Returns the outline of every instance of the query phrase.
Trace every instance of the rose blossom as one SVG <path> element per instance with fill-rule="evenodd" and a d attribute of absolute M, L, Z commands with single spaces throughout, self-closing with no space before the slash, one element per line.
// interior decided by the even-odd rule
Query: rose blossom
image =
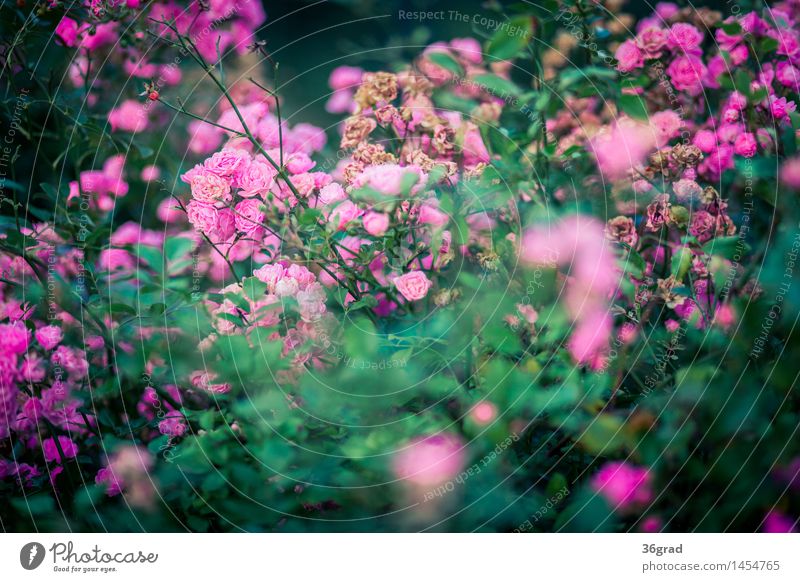
<path fill-rule="evenodd" d="M 35 333 L 36 340 L 40 343 L 45 350 L 51 350 L 57 346 L 61 342 L 63 335 L 61 328 L 54 325 L 47 325 L 49 326 L 44 326 L 38 329 Z"/>
<path fill-rule="evenodd" d="M 254 160 L 239 175 L 240 196 L 245 197 L 264 196 L 272 188 L 277 172 L 272 166 L 265 162 Z"/>
<path fill-rule="evenodd" d="M 609 503 L 617 508 L 624 509 L 634 505 L 647 504 L 652 498 L 651 482 L 652 478 L 647 469 L 629 464 L 625 462 L 617 461 L 605 464 L 592 478 L 591 483 L 592 488 L 606 499 Z"/>
<path fill-rule="evenodd" d="M 739 135 L 734 142 L 734 152 L 738 155 L 748 158 L 753 157 L 757 151 L 757 143 L 754 134 L 747 132 Z"/>
<path fill-rule="evenodd" d="M 656 26 L 650 26 L 641 31 L 637 36 L 636 41 L 637 46 L 642 52 L 644 57 L 648 59 L 653 59 L 658 58 L 662 55 L 664 46 L 666 45 L 667 33 L 664 29 Z"/>
<path fill-rule="evenodd" d="M 189 181 L 193 198 L 198 201 L 204 203 L 219 206 L 223 206 L 232 200 L 231 191 L 231 185 L 228 180 L 202 168 L 203 167 L 199 167 L 184 175 L 184 179 Z"/>
<path fill-rule="evenodd" d="M 389 227 L 389 218 L 386 214 L 377 212 L 370 211 L 362 218 L 365 230 L 371 235 L 378 237 L 383 235 Z"/>
<path fill-rule="evenodd" d="M 264 202 L 254 199 L 247 199 L 238 203 L 235 208 L 235 225 L 237 230 L 250 235 L 254 235 L 263 229 L 264 214 L 261 208 Z"/>
<path fill-rule="evenodd" d="M 698 92 L 701 88 L 701 80 L 706 73 L 706 67 L 698 57 L 691 55 L 678 57 L 671 62 L 666 71 L 672 83 L 676 90 L 681 91 L 685 90 L 693 93 Z"/>
<path fill-rule="evenodd" d="M 424 486 L 434 486 L 443 483 L 456 476 L 464 466 L 465 460 L 464 445 L 460 437 L 452 434 L 439 434 L 413 440 L 408 446 L 397 453 L 393 461 L 393 469 L 398 478 L 408 481 L 411 485 Z"/>
<path fill-rule="evenodd" d="M 644 62 L 643 56 L 635 40 L 629 39 L 622 43 L 617 49 L 615 53 L 615 57 L 618 62 L 617 66 L 617 70 L 624 73 L 630 72 L 643 66 Z"/>
<path fill-rule="evenodd" d="M 613 240 L 625 243 L 634 248 L 638 239 L 638 235 L 633 221 L 630 217 L 618 216 L 608 221 L 606 227 L 606 235 Z"/>
<path fill-rule="evenodd" d="M 668 46 L 674 51 L 681 54 L 699 53 L 698 49 L 703 39 L 703 35 L 701 31 L 691 24 L 685 23 L 676 23 L 670 28 L 667 39 Z"/>
<path fill-rule="evenodd" d="M 393 283 L 400 293 L 409 301 L 416 301 L 422 299 L 427 295 L 428 291 L 433 284 L 422 271 L 411 271 L 394 279 Z"/>

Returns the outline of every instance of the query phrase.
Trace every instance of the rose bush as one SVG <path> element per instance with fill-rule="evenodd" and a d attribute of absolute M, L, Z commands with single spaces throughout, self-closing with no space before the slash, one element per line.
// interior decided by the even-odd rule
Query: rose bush
<path fill-rule="evenodd" d="M 797 383 L 798 251 L 800 4 L 793 0 L 725 12 L 664 2 L 637 19 L 622 12 L 620 0 L 522 3 L 492 17 L 510 26 L 431 43 L 404 60 L 393 54 L 330 64 L 329 88 L 314 86 L 315 99 L 338 120 L 328 128 L 304 121 L 305 104 L 286 101 L 265 9 L 255 0 L 187 1 L 3 4 L 4 64 L 0 308 L 0 458 L 1 524 L 10 531 L 397 531 L 794 531 L 800 518 L 800 451 Z"/>

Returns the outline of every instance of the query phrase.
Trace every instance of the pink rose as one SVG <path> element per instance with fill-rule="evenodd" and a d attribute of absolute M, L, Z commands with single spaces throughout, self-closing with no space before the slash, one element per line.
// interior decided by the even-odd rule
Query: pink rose
<path fill-rule="evenodd" d="M 698 49 L 703 40 L 703 36 L 702 32 L 692 25 L 687 23 L 676 23 L 669 30 L 667 41 L 668 46 L 674 51 L 681 54 L 699 53 Z"/>
<path fill-rule="evenodd" d="M 354 89 L 360 85 L 364 70 L 358 67 L 346 66 L 340 66 L 333 70 L 329 78 L 329 85 L 333 90 Z"/>
<path fill-rule="evenodd" d="M 50 325 L 39 328 L 35 333 L 36 340 L 40 343 L 45 350 L 51 350 L 57 346 L 63 340 L 63 334 L 60 327 L 54 325 Z"/>
<path fill-rule="evenodd" d="M 189 181 L 193 197 L 196 201 L 217 206 L 224 206 L 230 202 L 232 198 L 230 182 L 225 178 L 209 171 L 201 167 L 192 171 Z"/>
<path fill-rule="evenodd" d="M 417 486 L 434 486 L 444 483 L 458 475 L 465 463 L 465 446 L 460 437 L 452 434 L 439 434 L 415 440 L 396 454 L 393 463 L 394 472 L 397 477 Z"/>
<path fill-rule="evenodd" d="M 347 195 L 341 185 L 337 183 L 330 183 L 322 188 L 319 193 L 318 200 L 323 205 L 327 205 L 346 199 Z"/>
<path fill-rule="evenodd" d="M 617 461 L 608 463 L 601 468 L 593 477 L 591 481 L 592 488 L 605 498 L 616 509 L 625 509 L 631 506 L 646 504 L 652 499 L 651 476 L 647 469 L 634 466 L 624 462 Z"/>
<path fill-rule="evenodd" d="M 238 203 L 235 208 L 235 225 L 237 230 L 250 235 L 254 235 L 262 230 L 265 216 L 261 209 L 263 202 L 256 199 L 247 199 Z"/>
<path fill-rule="evenodd" d="M 389 224 L 389 218 L 386 214 L 370 211 L 363 218 L 364 229 L 371 235 L 378 237 L 383 236 L 388 228 Z"/>
<path fill-rule="evenodd" d="M 662 54 L 667 38 L 667 32 L 662 28 L 655 26 L 650 26 L 641 31 L 636 38 L 637 47 L 642 51 L 644 58 L 651 59 L 659 58 Z"/>
<path fill-rule="evenodd" d="M 267 289 L 270 294 L 274 293 L 277 283 L 284 277 L 285 271 L 284 267 L 279 264 L 266 264 L 253 272 L 253 275 L 261 281 L 267 284 Z"/>
<path fill-rule="evenodd" d="M 428 291 L 433 284 L 422 271 L 412 271 L 395 278 L 393 282 L 395 286 L 407 301 L 416 301 L 422 299 L 427 295 Z"/>
<path fill-rule="evenodd" d="M 618 62 L 617 66 L 617 70 L 624 73 L 630 72 L 643 66 L 644 62 L 643 56 L 635 40 L 629 39 L 622 43 L 617 49 L 615 53 L 615 57 Z"/>
<path fill-rule="evenodd" d="M 55 33 L 66 47 L 73 47 L 76 45 L 78 36 L 78 24 L 74 19 L 64 16 L 56 27 Z"/>
<path fill-rule="evenodd" d="M 702 88 L 701 83 L 701 79 L 706 75 L 706 67 L 698 57 L 691 55 L 678 57 L 671 62 L 666 71 L 675 89 L 681 91 L 685 90 L 694 93 L 698 92 Z"/>
<path fill-rule="evenodd" d="M 747 132 L 742 134 L 737 137 L 734 143 L 734 152 L 739 155 L 748 158 L 753 157 L 757 151 L 757 143 L 755 137 L 752 133 Z"/>
<path fill-rule="evenodd" d="M 345 200 L 336 206 L 335 208 L 328 217 L 329 222 L 338 230 L 344 230 L 349 223 L 359 217 L 364 212 L 350 200 Z"/>
<path fill-rule="evenodd" d="M 268 163 L 256 160 L 250 163 L 239 175 L 240 196 L 244 197 L 265 196 L 274 184 L 277 171 Z"/>
<path fill-rule="evenodd" d="M 188 128 L 191 138 L 189 142 L 188 149 L 195 154 L 206 154 L 215 150 L 222 143 L 223 135 L 222 130 L 200 120 L 196 120 L 189 123 Z"/>
<path fill-rule="evenodd" d="M 668 142 L 679 134 L 683 123 L 680 115 L 676 112 L 672 110 L 666 110 L 653 114 L 650 118 L 650 123 L 656 133 L 656 145 L 660 147 L 666 145 Z"/>
<path fill-rule="evenodd" d="M 122 102 L 119 107 L 112 109 L 108 115 L 108 121 L 113 131 L 120 130 L 132 133 L 136 133 L 145 129 L 149 122 L 148 111 L 142 103 L 132 99 L 129 99 Z"/>
<path fill-rule="evenodd" d="M 187 204 L 187 216 L 189 221 L 195 229 L 206 234 L 216 231 L 218 210 L 212 205 L 192 200 Z"/>
<path fill-rule="evenodd" d="M 237 188 L 240 174 L 247 169 L 251 161 L 250 154 L 242 150 L 231 148 L 225 148 L 220 151 L 215 153 L 203 163 L 204 168 L 213 174 L 225 179 L 231 185 Z"/>

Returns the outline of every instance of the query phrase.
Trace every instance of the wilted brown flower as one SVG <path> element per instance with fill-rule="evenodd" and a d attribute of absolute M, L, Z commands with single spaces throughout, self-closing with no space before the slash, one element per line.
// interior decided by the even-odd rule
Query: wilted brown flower
<path fill-rule="evenodd" d="M 398 90 L 398 80 L 396 74 L 385 72 L 375 72 L 363 74 L 362 82 L 355 95 L 355 101 L 361 111 L 380 103 L 389 103 L 397 98 Z"/>
<path fill-rule="evenodd" d="M 378 126 L 374 119 L 359 115 L 355 115 L 348 118 L 345 122 L 344 131 L 340 146 L 345 149 L 356 147 L 360 143 Z"/>

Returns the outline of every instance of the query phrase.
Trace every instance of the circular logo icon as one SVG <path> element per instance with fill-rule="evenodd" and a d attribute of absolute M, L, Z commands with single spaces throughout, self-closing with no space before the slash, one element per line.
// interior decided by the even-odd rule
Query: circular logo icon
<path fill-rule="evenodd" d="M 45 549 L 43 545 L 37 542 L 30 542 L 23 546 L 20 552 L 20 562 L 23 568 L 27 570 L 33 570 L 41 565 L 45 557 Z"/>

